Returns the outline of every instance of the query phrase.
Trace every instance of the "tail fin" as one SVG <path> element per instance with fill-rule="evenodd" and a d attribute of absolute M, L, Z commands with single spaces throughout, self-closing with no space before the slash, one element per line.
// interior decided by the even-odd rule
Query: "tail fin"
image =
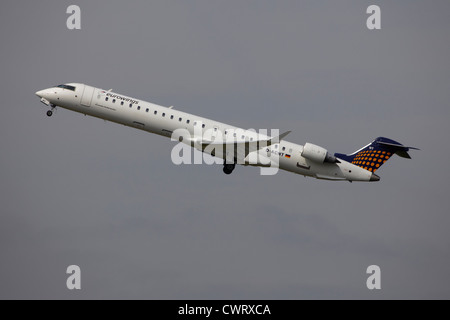
<path fill-rule="evenodd" d="M 420 150 L 413 147 L 407 147 L 393 140 L 382 137 L 378 137 L 373 142 L 357 151 L 348 155 L 337 153 L 335 155 L 336 157 L 356 165 L 369 171 L 374 172 L 380 168 L 394 153 L 401 157 L 410 159 L 411 157 L 408 153 L 409 149 L 413 149 Z"/>

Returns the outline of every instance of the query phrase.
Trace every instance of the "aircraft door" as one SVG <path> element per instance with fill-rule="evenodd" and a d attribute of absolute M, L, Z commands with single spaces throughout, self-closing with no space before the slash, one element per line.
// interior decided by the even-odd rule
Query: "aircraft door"
<path fill-rule="evenodd" d="M 88 107 L 92 106 L 91 105 L 92 100 L 95 88 L 90 86 L 85 85 L 84 87 L 84 91 L 81 100 L 81 105 Z"/>

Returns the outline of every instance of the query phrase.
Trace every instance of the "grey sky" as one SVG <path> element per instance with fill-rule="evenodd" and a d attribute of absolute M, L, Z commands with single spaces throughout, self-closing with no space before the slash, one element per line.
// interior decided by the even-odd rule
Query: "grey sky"
<path fill-rule="evenodd" d="M 1 60 L 0 175 L 0 298 L 120 298 L 181 299 L 214 298 L 233 299 L 365 298 L 450 298 L 449 280 L 450 254 L 448 178 L 450 99 L 450 30 L 449 1 L 196 1 L 3 1 L 0 13 Z M 60 109 L 50 120 L 33 92 L 64 82 L 82 82 L 210 118 L 242 127 L 293 130 L 288 141 L 319 144 L 333 152 L 351 152 L 382 135 L 419 148 L 410 161 L 394 157 L 377 172 L 382 178 L 378 183 L 332 183 L 281 172 L 274 177 L 260 176 L 257 168 L 237 167 L 233 175 L 225 177 L 220 166 L 174 166 L 169 159 L 173 144 L 167 139 Z M 72 292 L 65 289 L 67 265 L 78 264 L 82 271 L 82 291 Z M 382 270 L 382 291 L 367 291 L 365 269 L 376 263 Z M 81 6 L 81 31 L 71 31 L 66 28 L 66 7 L 72 3 Z M 381 31 L 369 31 L 365 26 L 369 4 L 381 5 Z"/>

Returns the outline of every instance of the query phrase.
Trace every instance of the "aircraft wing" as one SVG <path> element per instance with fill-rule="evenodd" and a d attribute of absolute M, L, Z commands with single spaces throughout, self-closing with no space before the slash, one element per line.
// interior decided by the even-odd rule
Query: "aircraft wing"
<path fill-rule="evenodd" d="M 220 141 L 221 142 L 207 140 L 203 139 L 192 139 L 192 141 L 202 145 L 201 146 L 202 150 L 208 152 L 214 150 L 220 151 L 224 154 L 227 162 L 234 163 L 244 163 L 244 159 L 252 152 L 256 151 L 274 144 L 278 143 L 286 137 L 292 131 L 288 131 L 283 133 L 278 136 L 268 139 L 264 139 L 253 141 L 244 140 Z"/>

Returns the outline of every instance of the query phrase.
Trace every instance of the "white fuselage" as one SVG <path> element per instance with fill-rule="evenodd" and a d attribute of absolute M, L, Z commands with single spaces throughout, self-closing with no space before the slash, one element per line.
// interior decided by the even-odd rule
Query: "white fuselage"
<path fill-rule="evenodd" d="M 84 114 L 132 127 L 163 136 L 170 137 L 175 130 L 183 129 L 190 133 L 193 140 L 197 137 L 200 130 L 204 133 L 208 131 L 213 133 L 239 132 L 245 139 L 258 140 L 272 138 L 253 131 L 241 129 L 233 126 L 170 108 L 165 107 L 105 90 L 78 83 L 70 83 L 65 85 L 69 88 L 55 87 L 36 92 L 43 102 L 53 107 L 57 106 Z M 364 169 L 343 160 L 336 163 L 321 163 L 307 159 L 302 156 L 303 146 L 283 140 L 278 143 L 274 144 L 257 151 L 263 154 L 279 157 L 279 168 L 291 172 L 320 179 L 356 181 L 371 181 L 372 173 Z"/>

